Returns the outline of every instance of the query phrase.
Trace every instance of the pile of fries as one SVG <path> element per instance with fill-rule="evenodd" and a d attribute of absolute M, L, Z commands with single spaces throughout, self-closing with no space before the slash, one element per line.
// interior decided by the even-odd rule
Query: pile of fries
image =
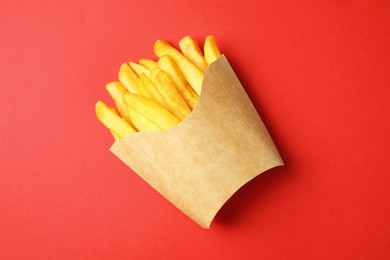
<path fill-rule="evenodd" d="M 159 60 L 141 59 L 137 62 L 126 62 L 121 65 L 118 75 L 118 81 L 107 83 L 106 88 L 115 103 L 115 108 L 110 107 L 102 101 L 96 102 L 96 116 L 111 132 L 115 140 L 119 140 L 129 134 L 141 131 L 159 131 L 168 129 L 176 125 L 187 117 L 195 107 L 198 101 L 205 72 L 209 64 L 213 62 L 221 55 L 213 36 L 209 35 L 205 40 L 203 53 L 196 41 L 189 35 L 179 41 L 180 51 L 171 46 L 167 41 L 157 40 L 154 46 L 154 52 Z"/>

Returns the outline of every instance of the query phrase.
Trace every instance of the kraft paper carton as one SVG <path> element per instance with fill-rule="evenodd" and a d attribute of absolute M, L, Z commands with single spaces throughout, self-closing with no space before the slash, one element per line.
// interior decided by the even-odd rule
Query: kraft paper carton
<path fill-rule="evenodd" d="M 162 132 L 140 132 L 129 135 L 114 143 L 110 150 L 156 190 L 183 212 L 204 228 L 209 228 L 213 219 L 221 207 L 238 189 L 258 175 L 269 169 L 284 164 L 264 124 L 224 55 L 221 57 L 209 66 L 204 77 L 201 96 L 197 105 L 190 115 L 182 122 L 173 128 Z"/>

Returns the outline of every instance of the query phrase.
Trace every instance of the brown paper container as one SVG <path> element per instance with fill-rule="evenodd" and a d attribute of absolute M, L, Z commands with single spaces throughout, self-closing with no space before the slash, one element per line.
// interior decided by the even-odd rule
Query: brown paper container
<path fill-rule="evenodd" d="M 216 214 L 226 201 L 243 185 L 261 173 L 269 169 L 284 164 L 267 130 L 253 105 L 225 57 L 221 56 L 218 60 L 211 64 L 205 73 L 200 100 L 193 112 L 182 122 L 173 128 L 162 132 L 140 132 L 126 136 L 121 140 L 114 143 L 110 150 L 156 190 L 183 212 L 204 228 L 209 228 L 212 221 Z"/>

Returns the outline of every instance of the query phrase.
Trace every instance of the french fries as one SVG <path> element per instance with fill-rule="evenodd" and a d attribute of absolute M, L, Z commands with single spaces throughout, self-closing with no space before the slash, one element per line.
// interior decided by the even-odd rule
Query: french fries
<path fill-rule="evenodd" d="M 154 100 L 159 104 L 165 108 L 168 109 L 168 107 L 166 103 L 154 84 L 149 78 L 147 78 L 145 74 L 141 74 L 139 78 L 140 80 L 140 85 L 139 87 L 141 95 L 150 98 Z"/>
<path fill-rule="evenodd" d="M 129 107 L 129 111 L 131 119 L 133 123 L 139 131 L 159 131 L 163 129 L 157 125 L 153 122 L 148 119 L 143 115 L 131 107 Z"/>
<path fill-rule="evenodd" d="M 155 61 L 150 59 L 140 59 L 136 62 L 126 62 L 121 65 L 118 74 L 118 80 L 110 82 L 106 85 L 106 89 L 114 102 L 116 109 L 108 106 L 102 100 L 96 103 L 96 115 L 99 121 L 108 128 L 116 141 L 120 140 L 125 136 L 140 131 L 160 131 L 170 129 L 186 118 L 196 106 L 200 96 L 204 73 L 209 65 L 221 55 L 213 36 L 208 35 L 204 44 L 204 56 L 198 44 L 190 35 L 180 39 L 179 45 L 181 52 L 164 40 L 155 41 L 154 52 L 159 59 Z"/>
<path fill-rule="evenodd" d="M 185 80 L 180 70 L 177 66 L 173 59 L 168 55 L 164 55 L 159 59 L 158 64 L 161 69 L 167 73 L 168 73 L 183 98 L 191 109 L 194 109 L 198 101 L 199 97 L 196 93 L 188 84 Z"/>
<path fill-rule="evenodd" d="M 178 66 L 182 72 L 186 80 L 199 96 L 201 92 L 202 80 L 203 82 L 204 73 L 190 61 L 181 53 L 170 45 L 167 41 L 159 40 L 155 42 L 154 50 L 155 54 L 160 58 L 164 55 L 170 55 L 175 61 Z"/>
<path fill-rule="evenodd" d="M 154 83 L 158 88 L 159 92 L 164 99 L 171 113 L 178 117 L 182 121 L 191 111 L 187 104 L 183 98 L 180 94 L 171 78 L 166 72 L 161 70 L 158 74 Z"/>
<path fill-rule="evenodd" d="M 168 129 L 178 124 L 180 120 L 165 109 L 156 102 L 140 95 L 134 94 L 129 92 L 124 95 L 124 101 L 127 105 L 143 115 L 149 120 L 153 122 L 163 130 Z"/>
<path fill-rule="evenodd" d="M 208 66 L 208 64 L 203 56 L 198 44 L 191 36 L 187 36 L 183 38 L 182 38 L 179 43 L 180 48 L 185 57 L 189 59 L 196 66 L 203 72 L 205 72 Z"/>

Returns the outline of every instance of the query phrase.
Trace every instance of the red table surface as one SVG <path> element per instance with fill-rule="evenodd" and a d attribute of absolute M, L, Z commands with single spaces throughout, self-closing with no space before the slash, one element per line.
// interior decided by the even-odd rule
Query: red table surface
<path fill-rule="evenodd" d="M 3 1 L 0 10 L 0 137 L 0 259 L 323 259 L 390 259 L 390 254 L 390 89 L 390 1 L 277 1 L 273 0 L 240 2 L 239 1 Z M 153 57 L 154 40 L 165 39 L 177 45 L 178 40 L 189 33 L 202 43 L 207 33 L 215 35 L 221 51 L 225 53 L 270 132 L 285 162 L 285 166 L 273 169 L 256 178 L 237 192 L 220 211 L 209 230 L 202 229 L 162 197 L 108 150 L 113 141 L 111 135 L 95 118 L 94 103 L 100 99 L 112 104 L 104 86 L 115 79 L 121 62 Z"/>

